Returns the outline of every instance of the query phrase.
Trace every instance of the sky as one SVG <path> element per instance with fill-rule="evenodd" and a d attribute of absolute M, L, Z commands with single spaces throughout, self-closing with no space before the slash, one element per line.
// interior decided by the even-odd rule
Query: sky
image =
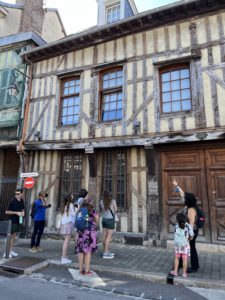
<path fill-rule="evenodd" d="M 44 0 L 46 4 L 46 7 L 57 8 L 59 12 L 65 28 L 67 34 L 71 34 L 88 28 L 97 24 L 97 4 L 96 0 Z M 139 12 L 141 12 L 158 7 L 176 2 L 179 0 L 135 0 L 136 5 Z M 4 2 L 11 3 L 15 3 L 15 0 L 3 0 Z"/>

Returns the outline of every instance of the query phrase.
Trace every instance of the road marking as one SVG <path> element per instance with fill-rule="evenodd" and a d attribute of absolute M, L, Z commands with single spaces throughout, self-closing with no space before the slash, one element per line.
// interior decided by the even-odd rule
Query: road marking
<path fill-rule="evenodd" d="M 70 273 L 75 281 L 80 281 L 90 283 L 94 286 L 106 286 L 106 283 L 94 272 L 93 271 L 93 275 L 88 276 L 82 275 L 80 274 L 79 270 L 75 270 L 75 269 L 70 268 L 68 269 Z"/>

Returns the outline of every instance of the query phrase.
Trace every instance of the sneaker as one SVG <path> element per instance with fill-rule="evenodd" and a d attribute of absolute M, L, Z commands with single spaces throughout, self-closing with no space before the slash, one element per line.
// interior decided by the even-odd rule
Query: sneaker
<path fill-rule="evenodd" d="M 28 250 L 33 253 L 37 253 L 39 251 L 35 248 L 37 247 L 33 247 Z"/>
<path fill-rule="evenodd" d="M 85 272 L 84 275 L 86 276 L 90 276 L 94 274 L 92 271 L 87 271 L 89 272 Z"/>
<path fill-rule="evenodd" d="M 64 264 L 69 264 L 73 262 L 69 259 L 67 258 L 63 258 L 62 256 L 61 261 L 61 263 Z"/>
<path fill-rule="evenodd" d="M 13 251 L 12 251 L 9 253 L 13 256 L 11 257 L 15 257 L 18 256 L 18 253 L 17 253 Z"/>
<path fill-rule="evenodd" d="M 114 257 L 115 256 L 111 254 L 113 253 L 107 252 L 109 253 L 103 253 L 103 259 L 113 259 Z"/>
<path fill-rule="evenodd" d="M 187 273 L 183 273 L 182 276 L 182 277 L 187 278 L 188 277 Z"/>
<path fill-rule="evenodd" d="M 10 251 L 9 256 L 9 258 L 12 258 L 12 255 Z M 3 256 L 3 258 L 6 258 L 6 253 L 4 253 Z"/>
<path fill-rule="evenodd" d="M 172 271 L 169 273 L 174 276 L 178 276 L 178 274 L 176 272 Z"/>
<path fill-rule="evenodd" d="M 36 249 L 38 252 L 43 251 L 43 249 L 39 247 L 36 247 Z"/>

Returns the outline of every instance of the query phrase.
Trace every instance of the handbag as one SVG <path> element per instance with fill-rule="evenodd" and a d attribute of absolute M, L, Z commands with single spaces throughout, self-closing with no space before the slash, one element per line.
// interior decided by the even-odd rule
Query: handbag
<path fill-rule="evenodd" d="M 117 214 L 118 213 L 113 213 L 110 207 L 109 209 L 116 223 L 119 222 L 119 218 Z"/>

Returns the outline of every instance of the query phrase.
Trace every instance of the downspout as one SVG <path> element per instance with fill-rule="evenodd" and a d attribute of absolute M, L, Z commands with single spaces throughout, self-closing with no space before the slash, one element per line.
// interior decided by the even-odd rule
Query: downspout
<path fill-rule="evenodd" d="M 20 156 L 20 158 L 21 172 L 25 172 L 26 170 L 26 163 L 25 158 L 27 157 L 27 153 L 24 150 L 24 145 L 27 128 L 28 119 L 30 107 L 30 103 L 32 87 L 32 82 L 33 68 L 33 64 L 25 55 L 25 59 L 29 64 L 29 71 L 28 90 L 27 95 L 25 103 L 24 122 L 23 122 L 21 138 L 18 145 L 17 150 L 17 152 Z"/>

